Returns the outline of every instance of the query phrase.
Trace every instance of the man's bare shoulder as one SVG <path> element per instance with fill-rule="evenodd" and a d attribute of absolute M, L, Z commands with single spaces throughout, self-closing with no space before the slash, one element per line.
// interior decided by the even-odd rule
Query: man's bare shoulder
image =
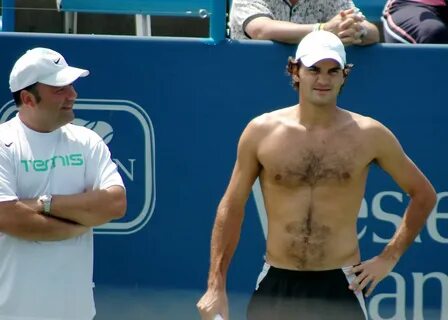
<path fill-rule="evenodd" d="M 353 121 L 358 125 L 361 130 L 372 131 L 380 131 L 387 130 L 387 129 L 382 123 L 375 119 L 371 117 L 359 114 L 354 112 L 348 111 L 346 111 Z"/>
<path fill-rule="evenodd" d="M 274 132 L 278 128 L 284 126 L 286 122 L 290 118 L 293 111 L 294 107 L 287 107 L 289 108 L 278 109 L 271 112 L 265 113 L 254 118 L 249 122 L 241 136 L 241 140 L 246 142 L 251 143 L 257 144 L 262 141 L 268 136 Z"/>
<path fill-rule="evenodd" d="M 275 110 L 258 116 L 251 121 L 248 125 L 259 130 L 270 130 L 278 126 L 283 125 L 287 122 L 294 118 L 296 111 L 294 106 L 290 107 L 279 109 Z"/>
<path fill-rule="evenodd" d="M 396 140 L 396 139 L 392 131 L 379 121 L 371 117 L 347 111 L 350 116 L 352 120 L 356 125 L 359 130 L 357 134 L 370 142 L 367 142 L 372 145 L 383 147 L 388 144 Z"/>

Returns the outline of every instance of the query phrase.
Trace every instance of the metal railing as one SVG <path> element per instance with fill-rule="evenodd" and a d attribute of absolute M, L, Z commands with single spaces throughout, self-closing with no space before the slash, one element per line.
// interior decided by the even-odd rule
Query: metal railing
<path fill-rule="evenodd" d="M 209 40 L 215 43 L 224 39 L 226 35 L 226 0 L 125 0 L 55 0 L 55 10 L 59 10 L 69 17 L 70 23 L 76 23 L 77 13 L 127 14 L 143 17 L 148 16 L 176 16 L 209 18 Z M 3 17 L 3 31 L 14 31 L 15 17 L 15 0 L 1 0 Z"/>
<path fill-rule="evenodd" d="M 100 13 L 122 14 L 166 16 L 184 16 L 205 18 L 209 18 L 209 39 L 215 42 L 221 41 L 225 38 L 226 20 L 226 0 L 131 0 L 124 1 L 120 0 L 57 0 L 59 10 L 63 12 L 77 12 Z"/>

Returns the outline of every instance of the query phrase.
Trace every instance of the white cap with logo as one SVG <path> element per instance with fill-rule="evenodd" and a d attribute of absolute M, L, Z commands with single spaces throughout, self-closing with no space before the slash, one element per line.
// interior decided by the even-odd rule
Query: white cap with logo
<path fill-rule="evenodd" d="M 84 77 L 90 74 L 88 70 L 68 66 L 63 56 L 56 51 L 46 48 L 36 48 L 29 50 L 17 60 L 10 74 L 9 83 L 11 92 L 16 92 L 25 88 L 37 82 L 53 86 L 63 86 L 71 84 L 80 77 Z"/>
<path fill-rule="evenodd" d="M 340 39 L 337 36 L 330 32 L 321 30 L 322 31 L 314 31 L 305 36 L 298 45 L 295 57 L 303 63 L 307 68 L 322 60 L 327 59 L 332 59 L 338 62 L 342 70 L 345 66 L 346 62 L 346 55 L 344 46 Z"/>

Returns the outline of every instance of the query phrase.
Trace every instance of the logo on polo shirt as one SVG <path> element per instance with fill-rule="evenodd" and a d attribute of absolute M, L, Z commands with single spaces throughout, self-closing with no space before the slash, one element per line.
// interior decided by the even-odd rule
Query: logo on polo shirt
<path fill-rule="evenodd" d="M 74 154 L 56 155 L 51 158 L 47 159 L 22 160 L 20 162 L 26 172 L 34 171 L 38 172 L 42 172 L 50 170 L 60 166 L 63 167 L 78 166 L 82 166 L 84 163 L 84 159 L 82 154 L 78 153 L 72 153 Z"/>

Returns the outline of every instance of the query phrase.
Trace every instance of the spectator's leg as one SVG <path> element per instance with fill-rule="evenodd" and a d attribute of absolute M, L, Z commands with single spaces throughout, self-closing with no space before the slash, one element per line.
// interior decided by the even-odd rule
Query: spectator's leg
<path fill-rule="evenodd" d="M 390 6 L 385 8 L 385 13 L 383 19 L 384 34 L 385 42 L 402 43 L 448 43 L 448 29 L 443 20 L 443 13 L 447 11 L 445 7 L 432 7 L 417 3 L 396 1 Z"/>

